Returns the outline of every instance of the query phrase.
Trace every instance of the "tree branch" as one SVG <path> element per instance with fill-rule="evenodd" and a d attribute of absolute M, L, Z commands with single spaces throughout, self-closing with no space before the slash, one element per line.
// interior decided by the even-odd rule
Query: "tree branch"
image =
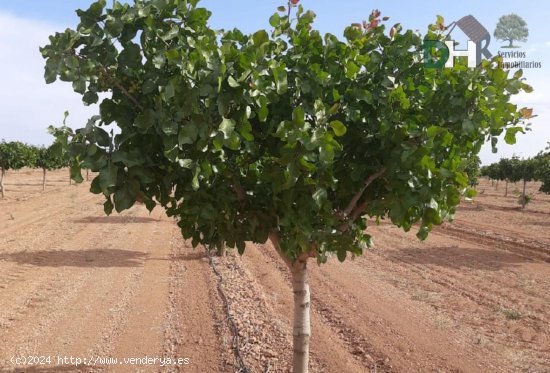
<path fill-rule="evenodd" d="M 244 202 L 246 198 L 246 194 L 244 190 L 241 186 L 237 185 L 234 185 L 233 188 L 236 194 L 239 201 L 240 202 Z"/>
<path fill-rule="evenodd" d="M 112 81 L 112 82 L 115 86 L 117 88 L 128 98 L 133 102 L 135 106 L 139 108 L 140 110 L 144 110 L 144 108 L 135 97 L 128 92 L 118 81 L 109 75 L 109 73 L 105 66 L 101 65 L 101 69 L 105 76 Z"/>
<path fill-rule="evenodd" d="M 139 108 L 140 110 L 144 110 L 144 108 L 135 97 L 131 94 L 130 94 L 117 80 L 110 76 L 109 72 L 105 66 L 100 63 L 99 66 L 101 71 L 105 76 L 107 78 L 112 81 L 113 84 L 128 98 L 133 102 L 135 106 Z M 82 56 L 77 54 L 73 51 L 70 53 L 70 55 L 74 56 L 78 59 L 83 60 L 86 58 Z"/>
<path fill-rule="evenodd" d="M 285 255 L 280 246 L 279 241 L 278 231 L 272 230 L 269 234 L 269 238 L 279 255 L 283 260 L 288 267 L 292 270 L 292 269 L 296 263 L 300 262 L 304 263 L 310 258 L 317 258 L 317 244 L 312 244 L 310 251 L 300 254 L 297 259 L 293 262 Z"/>
<path fill-rule="evenodd" d="M 345 233 L 350 227 L 353 222 L 359 217 L 360 217 L 368 205 L 369 200 L 365 200 L 353 210 L 348 220 L 347 220 L 340 226 L 338 230 L 342 233 Z"/>
<path fill-rule="evenodd" d="M 352 212 L 348 221 L 351 222 L 355 221 L 358 217 L 360 217 L 366 208 L 368 204 L 368 202 L 370 201 L 366 200 L 365 201 L 356 207 Z"/>
<path fill-rule="evenodd" d="M 370 176 L 369 177 L 366 181 L 361 189 L 354 195 L 352 199 L 347 206 L 343 213 L 343 218 L 346 218 L 355 209 L 357 203 L 362 196 L 368 186 L 378 178 L 386 171 L 386 167 L 383 167 L 375 173 Z"/>
<path fill-rule="evenodd" d="M 281 257 L 287 266 L 292 270 L 293 264 L 290 260 L 283 252 L 280 246 L 278 233 L 276 230 L 272 230 L 269 234 L 269 238 L 280 257 Z"/>

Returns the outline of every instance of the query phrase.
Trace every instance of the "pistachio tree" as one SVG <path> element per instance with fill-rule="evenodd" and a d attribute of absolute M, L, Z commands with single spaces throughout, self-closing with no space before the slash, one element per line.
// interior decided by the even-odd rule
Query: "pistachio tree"
<path fill-rule="evenodd" d="M 526 205 L 530 200 L 530 198 L 526 193 L 526 188 L 527 182 L 534 180 L 536 176 L 536 162 L 534 158 L 521 159 L 515 156 L 509 160 L 508 167 L 501 170 L 502 173 L 506 179 L 512 182 L 516 182 L 523 181 L 522 193 L 518 200 L 519 204 L 523 207 L 521 208 L 524 209 Z"/>
<path fill-rule="evenodd" d="M 514 164 L 513 160 L 506 158 L 501 158 L 496 167 L 494 168 L 498 169 L 499 175 L 500 180 L 504 180 L 505 182 L 505 197 L 509 196 L 508 195 L 508 183 L 509 185 L 511 175 L 514 173 Z"/>
<path fill-rule="evenodd" d="M 269 19 L 270 29 L 247 35 L 237 29 L 214 31 L 207 23 L 212 12 L 199 6 L 199 0 L 141 0 L 131 4 L 116 2 L 108 9 L 105 0 L 98 0 L 86 10 L 77 10 L 81 22 L 75 27 L 55 34 L 41 51 L 46 60 L 45 77 L 47 84 L 59 79 L 70 83 L 86 105 L 99 103 L 99 114 L 74 132 L 60 132 L 60 141 L 65 143 L 73 160 L 73 177 L 81 181 L 80 167 L 99 173 L 91 183 L 91 192 L 105 195 L 105 213 L 129 209 L 139 199 L 151 210 L 159 204 L 176 219 L 183 236 L 194 244 L 235 247 L 242 255 L 247 240 L 260 244 L 270 240 L 290 271 L 294 296 L 294 373 L 308 371 L 310 327 L 310 295 L 307 266 L 311 259 L 324 264 L 333 254 L 341 261 L 360 254 L 372 243 L 367 227 L 372 222 L 385 218 L 407 231 L 414 227 L 423 240 L 434 226 L 452 217 L 469 180 L 461 161 L 476 155 L 487 140 L 494 145 L 502 133 L 510 142 L 523 127 L 521 112 L 510 100 L 511 95 L 530 90 L 518 72 L 511 77 L 496 57 L 473 69 L 457 63 L 453 68 L 429 69 L 422 62 L 424 38 L 443 41 L 445 27 L 441 16 L 424 37 L 397 24 L 389 28 L 376 10 L 365 21 L 348 26 L 341 37 L 321 33 L 314 28 L 315 13 L 306 10 L 294 0 L 283 6 Z"/>
<path fill-rule="evenodd" d="M 66 160 L 56 152 L 54 146 L 47 147 L 41 146 L 43 147 L 33 147 L 33 151 L 35 152 L 36 156 L 35 155 L 36 161 L 33 167 L 37 168 L 42 169 L 43 174 L 42 183 L 42 190 L 45 190 L 46 184 L 46 179 L 47 171 L 51 171 L 56 170 L 62 168 L 66 166 Z"/>
<path fill-rule="evenodd" d="M 468 158 L 463 160 L 462 169 L 467 174 L 468 178 L 468 185 L 473 188 L 479 184 L 478 177 L 480 174 L 480 169 L 481 161 L 478 155 L 476 154 Z"/>
<path fill-rule="evenodd" d="M 542 183 L 539 189 L 542 193 L 550 194 L 550 152 L 547 151 L 550 150 L 550 142 L 547 148 L 546 147 L 547 152 L 540 152 L 535 158 L 535 179 Z"/>
<path fill-rule="evenodd" d="M 33 152 L 31 147 L 21 142 L 17 141 L 6 142 L 4 139 L 0 143 L 0 192 L 3 199 L 6 194 L 4 182 L 6 171 L 11 169 L 16 170 L 26 167 L 33 167 L 36 160 L 36 154 Z"/>

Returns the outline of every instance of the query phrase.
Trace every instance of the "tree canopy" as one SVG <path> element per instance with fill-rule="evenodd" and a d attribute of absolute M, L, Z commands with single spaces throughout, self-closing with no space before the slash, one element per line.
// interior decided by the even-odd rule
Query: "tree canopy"
<path fill-rule="evenodd" d="M 36 154 L 36 161 L 33 167 L 39 168 L 50 171 L 62 168 L 68 165 L 67 164 L 63 157 L 59 156 L 53 147 L 43 147 L 33 147 L 33 149 Z"/>
<path fill-rule="evenodd" d="M 539 190 L 547 194 L 550 194 L 550 153 L 546 154 L 542 153 L 536 158 L 535 177 L 536 179 L 542 182 L 542 184 Z"/>
<path fill-rule="evenodd" d="M 6 142 L 3 138 L 0 144 L 0 193 L 3 199 L 6 193 L 4 185 L 4 178 L 6 171 L 12 169 L 17 170 L 26 167 L 34 167 L 37 155 L 31 146 L 18 141 Z"/>
<path fill-rule="evenodd" d="M 343 259 L 348 251 L 358 254 L 370 238 L 364 234 L 365 221 L 359 216 L 388 217 L 397 225 L 407 230 L 420 220 L 419 237 L 425 238 L 432 226 L 451 216 L 468 179 L 459 167 L 461 160 L 479 152 L 481 145 L 506 131 L 511 136 L 522 129 L 520 112 L 509 100 L 511 95 L 531 88 L 521 81 L 521 70 L 512 77 L 494 61 L 484 61 L 479 68 L 427 69 L 418 60 L 423 41 L 422 37 L 395 24 L 388 34 L 378 11 L 371 14 L 369 24 L 346 27 L 345 40 L 313 30 L 314 13 L 299 6 L 293 23 L 286 12 L 275 13 L 270 20 L 272 33 L 262 30 L 248 36 L 236 29 L 216 32 L 208 27 L 209 10 L 197 6 L 198 1 L 158 0 L 123 4 L 116 2 L 113 9 L 105 9 L 105 1 L 100 0 L 85 11 L 78 11 L 81 21 L 76 30 L 67 29 L 50 37 L 50 44 L 41 49 L 46 61 L 45 79 L 49 84 L 58 78 L 71 82 L 86 104 L 98 102 L 98 93 L 111 91 L 112 95 L 100 102 L 100 114 L 75 133 L 70 148 L 79 165 L 100 173 L 92 184 L 92 191 L 106 195 L 105 211 L 131 208 L 136 198 L 143 198 L 149 209 L 159 203 L 178 218 L 184 237 L 193 239 L 193 244 L 226 242 L 243 250 L 245 241 L 265 242 L 270 231 L 277 230 L 285 252 L 291 260 L 312 249 L 321 262 L 331 250 Z M 112 137 L 104 127 L 115 122 L 121 133 Z M 426 38 L 444 38 L 435 31 L 429 31 Z"/>
<path fill-rule="evenodd" d="M 33 167 L 36 161 L 36 154 L 29 145 L 17 141 L 7 142 L 3 139 L 0 143 L 0 167 L 3 171 L 12 169 L 17 170 L 26 167 Z"/>

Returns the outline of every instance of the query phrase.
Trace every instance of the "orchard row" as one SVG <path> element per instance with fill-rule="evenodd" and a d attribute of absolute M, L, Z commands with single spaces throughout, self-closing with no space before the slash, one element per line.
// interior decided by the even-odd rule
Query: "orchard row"
<path fill-rule="evenodd" d="M 61 155 L 53 149 L 53 146 L 47 147 L 41 147 L 30 145 L 17 141 L 7 142 L 3 140 L 0 143 L 0 191 L 3 199 L 5 196 L 5 189 L 3 181 L 7 170 L 17 170 L 25 167 L 43 169 L 43 189 L 45 189 L 46 181 L 46 172 L 49 171 L 69 166 L 69 162 L 68 157 Z"/>
<path fill-rule="evenodd" d="M 506 182 L 506 186 L 505 197 L 508 193 L 508 182 L 516 183 L 523 180 L 523 191 L 519 201 L 523 208 L 531 200 L 530 196 L 526 195 L 526 183 L 529 181 L 538 181 L 543 182 L 539 190 L 550 195 L 550 152 L 548 153 L 541 153 L 533 158 L 521 159 L 517 157 L 507 158 L 503 158 L 498 162 L 481 168 L 481 175 L 486 176 L 493 180 Z"/>

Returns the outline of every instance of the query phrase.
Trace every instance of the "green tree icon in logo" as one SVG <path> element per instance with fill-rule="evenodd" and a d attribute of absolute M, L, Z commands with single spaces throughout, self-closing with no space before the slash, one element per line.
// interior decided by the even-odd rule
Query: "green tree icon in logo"
<path fill-rule="evenodd" d="M 514 46 L 514 41 L 519 41 L 526 42 L 529 34 L 526 22 L 519 16 L 515 14 L 510 14 L 501 16 L 497 24 L 496 28 L 494 32 L 494 36 L 496 39 L 509 42 L 509 46 L 502 46 L 505 48 L 516 48 L 519 46 Z"/>

